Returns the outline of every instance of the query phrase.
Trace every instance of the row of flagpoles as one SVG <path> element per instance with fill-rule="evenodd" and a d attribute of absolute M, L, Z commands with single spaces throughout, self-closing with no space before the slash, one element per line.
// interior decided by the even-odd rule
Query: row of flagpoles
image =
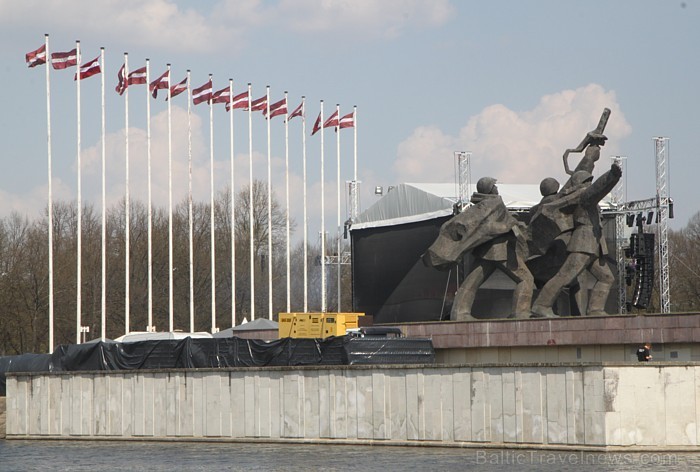
<path fill-rule="evenodd" d="M 303 228 L 304 291 L 303 302 L 304 313 L 308 311 L 308 259 L 307 176 L 305 99 L 289 114 L 287 106 L 287 91 L 283 99 L 270 104 L 270 86 L 263 97 L 253 100 L 251 83 L 243 93 L 234 94 L 232 79 L 227 87 L 214 92 L 212 74 L 201 87 L 191 88 L 190 70 L 182 81 L 171 85 L 169 63 L 166 71 L 151 82 L 149 60 L 144 67 L 129 72 L 128 54 L 124 52 L 124 62 L 117 74 L 116 92 L 124 97 L 125 109 L 125 269 L 125 334 L 130 332 L 129 256 L 130 252 L 129 135 L 129 86 L 146 84 L 153 99 L 157 98 L 159 90 L 166 90 L 168 124 L 169 264 L 169 331 L 174 331 L 173 310 L 172 150 L 171 100 L 186 91 L 188 99 L 188 169 L 189 259 L 189 298 L 190 332 L 194 332 L 194 293 L 193 234 L 191 105 L 209 103 L 209 128 L 211 209 L 211 331 L 216 332 L 216 301 L 215 274 L 213 104 L 224 104 L 229 114 L 230 141 L 231 229 L 231 324 L 235 327 L 236 313 L 235 284 L 235 240 L 233 227 L 235 220 L 233 109 L 248 111 L 250 271 L 250 318 L 255 320 L 254 263 L 252 112 L 260 110 L 267 120 L 267 153 L 268 287 L 268 317 L 272 320 L 272 272 L 271 163 L 270 122 L 273 117 L 285 115 L 286 281 L 287 285 L 286 310 L 291 312 L 290 265 L 289 171 L 289 146 L 288 123 L 292 118 L 302 117 Z M 106 162 L 105 99 L 105 50 L 101 48 L 99 57 L 82 64 L 80 41 L 72 51 L 50 53 L 48 33 L 41 47 L 26 54 L 26 62 L 29 69 L 49 62 L 55 71 L 77 66 L 75 75 L 77 108 L 77 283 L 76 343 L 80 343 L 82 330 L 81 311 L 81 238 L 82 226 L 80 81 L 101 74 L 102 242 L 101 340 L 106 338 Z M 351 198 L 357 198 L 357 108 L 341 117 L 339 104 L 332 115 L 325 120 L 322 99 L 319 113 L 310 135 L 321 132 L 320 170 L 321 198 L 321 311 L 326 312 L 325 232 L 324 173 L 324 129 L 330 127 L 337 129 L 354 128 L 354 174 L 351 183 Z M 53 261 L 53 221 L 50 69 L 47 64 L 46 73 L 48 183 L 49 333 L 49 353 L 54 350 Z M 146 121 L 148 176 L 148 331 L 154 331 L 152 296 L 152 225 L 150 100 L 147 93 Z M 341 215 L 340 146 L 340 133 L 336 133 L 337 163 L 337 197 L 338 311 L 341 311 L 340 242 Z M 356 217 L 357 207 L 351 203 L 351 219 Z"/>

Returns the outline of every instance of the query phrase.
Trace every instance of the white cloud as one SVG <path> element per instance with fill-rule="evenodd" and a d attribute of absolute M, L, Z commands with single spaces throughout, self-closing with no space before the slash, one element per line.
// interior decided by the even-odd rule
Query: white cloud
<path fill-rule="evenodd" d="M 11 28 L 44 26 L 50 34 L 70 34 L 86 41 L 118 42 L 125 48 L 146 45 L 152 48 L 166 51 L 189 52 L 236 51 L 246 46 L 246 35 L 254 28 L 274 28 L 283 31 L 344 34 L 350 41 L 358 38 L 397 37 L 407 29 L 438 26 L 448 20 L 453 9 L 448 0 L 365 0 L 343 1 L 313 0 L 284 0 L 264 3 L 259 0 L 224 0 L 210 4 L 192 3 L 194 7 L 186 8 L 174 0 L 66 0 L 50 2 L 42 0 L 0 0 L 0 25 Z"/>
<path fill-rule="evenodd" d="M 185 52 L 209 51 L 212 46 L 225 43 L 236 44 L 234 40 L 239 31 L 234 27 L 212 19 L 192 9 L 181 9 L 173 0 L 63 0 L 59 2 L 49 2 L 41 0 L 0 0 L 0 23 L 8 27 L 26 25 L 45 25 L 51 28 L 50 34 L 58 33 L 80 35 L 84 39 L 90 39 L 85 37 L 99 37 L 101 41 L 113 41 L 121 43 L 125 47 L 136 45 L 149 45 L 155 48 Z"/>
<path fill-rule="evenodd" d="M 398 181 L 409 182 L 454 182 L 454 151 L 468 150 L 472 152 L 472 178 L 476 179 L 484 175 L 491 175 L 506 183 L 537 183 L 546 176 L 561 178 L 564 174 L 562 156 L 565 150 L 577 146 L 587 132 L 595 128 L 603 108 L 611 108 L 611 116 L 605 132 L 609 139 L 603 151 L 604 156 L 619 154 L 619 142 L 631 133 L 631 128 L 620 108 L 614 92 L 604 90 L 600 85 L 591 84 L 574 90 L 568 90 L 542 97 L 536 107 L 529 111 L 517 112 L 499 104 L 490 106 L 468 120 L 457 136 L 451 136 L 434 127 L 419 127 L 398 146 L 394 168 L 398 176 Z M 579 155 L 571 154 L 570 159 L 571 168 L 577 164 Z M 599 165 L 597 171 L 605 165 Z"/>

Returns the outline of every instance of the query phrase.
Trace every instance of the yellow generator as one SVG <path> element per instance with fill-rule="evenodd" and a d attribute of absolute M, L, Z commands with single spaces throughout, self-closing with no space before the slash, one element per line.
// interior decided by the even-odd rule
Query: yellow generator
<path fill-rule="evenodd" d="M 312 338 L 321 339 L 333 336 L 341 336 L 345 335 L 348 329 L 359 328 L 359 318 L 365 313 L 279 313 L 278 320 L 279 338 Z"/>

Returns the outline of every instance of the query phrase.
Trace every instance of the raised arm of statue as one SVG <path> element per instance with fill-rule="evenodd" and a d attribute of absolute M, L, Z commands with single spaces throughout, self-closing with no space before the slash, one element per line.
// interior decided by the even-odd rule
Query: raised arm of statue
<path fill-rule="evenodd" d="M 594 144 L 600 146 L 604 145 L 606 138 L 603 133 L 610 115 L 610 110 L 606 107 L 603 112 L 596 128 L 588 133 L 577 147 L 572 149 L 567 149 L 563 155 L 563 159 L 565 171 L 568 175 L 573 175 L 574 171 L 571 170 L 568 163 L 568 157 L 570 153 L 578 153 L 582 152 L 590 145 Z"/>
<path fill-rule="evenodd" d="M 613 162 L 609 171 L 606 172 L 593 182 L 581 195 L 581 203 L 588 204 L 600 202 L 615 186 L 620 179 L 622 172 L 621 166 Z"/>

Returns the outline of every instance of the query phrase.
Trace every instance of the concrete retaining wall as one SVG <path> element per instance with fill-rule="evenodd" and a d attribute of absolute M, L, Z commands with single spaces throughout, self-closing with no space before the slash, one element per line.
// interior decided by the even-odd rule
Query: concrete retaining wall
<path fill-rule="evenodd" d="M 570 365 L 421 366 L 310 367 L 231 370 L 98 372 L 47 374 L 9 374 L 7 380 L 7 438 L 45 437 L 131 439 L 200 439 L 419 443 L 443 445 L 479 444 L 596 447 L 616 446 L 667 447 L 697 446 L 700 409 L 700 365 Z"/>

